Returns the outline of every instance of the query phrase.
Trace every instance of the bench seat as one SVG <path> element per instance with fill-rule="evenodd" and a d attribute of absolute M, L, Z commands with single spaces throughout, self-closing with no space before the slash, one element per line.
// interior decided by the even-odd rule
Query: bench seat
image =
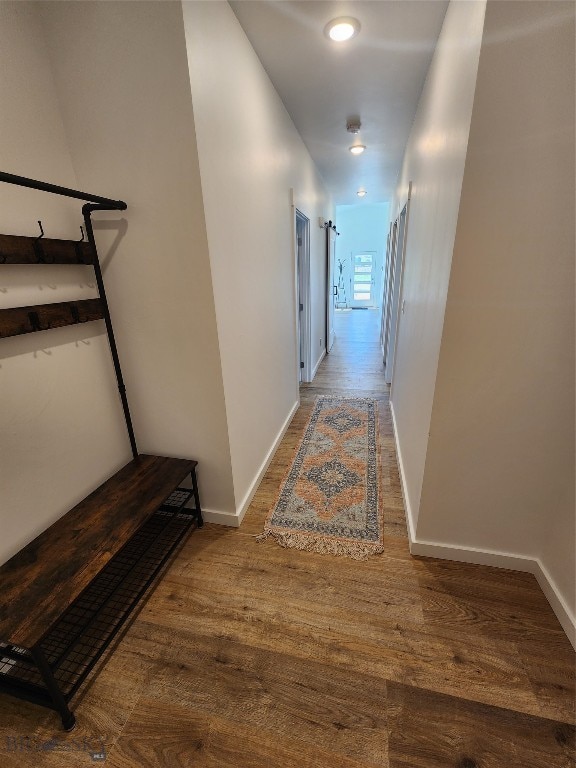
<path fill-rule="evenodd" d="M 196 466 L 197 461 L 146 455 L 139 455 L 31 542 L 0 568 L 0 640 L 25 648 L 36 646 L 53 624 L 142 525 L 162 504 Z"/>

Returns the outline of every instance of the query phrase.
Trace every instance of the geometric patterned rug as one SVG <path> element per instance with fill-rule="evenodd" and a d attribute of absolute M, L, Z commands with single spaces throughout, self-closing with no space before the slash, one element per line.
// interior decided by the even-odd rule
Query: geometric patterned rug
<path fill-rule="evenodd" d="M 377 400 L 369 398 L 356 398 L 320 396 L 317 400 L 296 454 L 281 486 L 275 503 L 268 516 L 260 540 L 272 537 L 282 546 L 328 554 L 344 555 L 360 560 L 383 551 L 381 474 Z"/>

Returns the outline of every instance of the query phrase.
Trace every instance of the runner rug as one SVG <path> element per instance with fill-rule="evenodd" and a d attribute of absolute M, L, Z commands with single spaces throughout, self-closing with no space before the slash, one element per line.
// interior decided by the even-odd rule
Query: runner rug
<path fill-rule="evenodd" d="M 383 551 L 381 475 L 377 401 L 369 398 L 349 398 L 321 396 L 317 400 L 300 444 L 259 539 L 273 537 L 281 546 L 323 553 L 348 556 L 359 560 Z"/>

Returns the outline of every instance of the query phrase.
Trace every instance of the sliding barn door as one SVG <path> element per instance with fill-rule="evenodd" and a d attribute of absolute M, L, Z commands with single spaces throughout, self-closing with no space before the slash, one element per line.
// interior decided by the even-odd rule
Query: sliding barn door
<path fill-rule="evenodd" d="M 329 353 L 333 345 L 335 337 L 334 324 L 334 313 L 337 294 L 337 286 L 335 283 L 335 253 L 337 233 L 332 226 L 332 221 L 326 229 L 326 250 L 327 272 L 326 295 L 326 352 Z"/>

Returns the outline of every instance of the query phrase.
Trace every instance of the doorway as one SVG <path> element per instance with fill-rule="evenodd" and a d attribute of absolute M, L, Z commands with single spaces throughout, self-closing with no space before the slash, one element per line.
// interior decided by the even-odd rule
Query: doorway
<path fill-rule="evenodd" d="M 386 287 L 386 296 L 384 308 L 383 331 L 383 359 L 386 383 L 391 384 L 393 379 L 396 347 L 401 310 L 402 285 L 405 253 L 406 249 L 406 238 L 411 191 L 411 184 L 410 182 L 407 201 L 393 225 L 390 233 Z"/>
<path fill-rule="evenodd" d="M 385 364 L 386 353 L 385 346 L 387 332 L 386 321 L 387 302 L 389 293 L 388 286 L 390 275 L 390 267 L 394 234 L 394 224 L 390 223 L 384 261 L 382 288 L 380 339 L 380 343 L 383 360 L 383 364 Z"/>
<path fill-rule="evenodd" d="M 373 251 L 369 252 L 364 251 L 356 254 L 352 254 L 351 260 L 350 293 L 351 297 L 350 304 L 352 308 L 374 307 L 377 303 L 376 273 L 377 269 L 376 260 L 377 253 Z"/>
<path fill-rule="evenodd" d="M 310 342 L 311 330 L 310 325 L 311 321 L 310 308 L 310 220 L 299 210 L 295 208 L 296 250 L 296 283 L 297 309 L 296 313 L 297 321 L 298 365 L 298 375 L 299 383 L 311 381 Z"/>
<path fill-rule="evenodd" d="M 398 219 L 391 224 L 388 242 L 386 261 L 386 266 L 385 285 L 382 310 L 382 322 L 381 341 L 384 367 L 386 367 L 388 353 L 390 333 L 391 309 L 394 281 L 394 272 L 398 227 Z"/>
<path fill-rule="evenodd" d="M 334 314 L 336 303 L 338 296 L 338 286 L 335 282 L 336 239 L 339 234 L 336 230 L 336 227 L 331 220 L 324 224 L 326 232 L 326 332 L 325 336 L 326 346 L 326 353 L 329 354 L 334 342 L 335 337 L 334 322 Z"/>

